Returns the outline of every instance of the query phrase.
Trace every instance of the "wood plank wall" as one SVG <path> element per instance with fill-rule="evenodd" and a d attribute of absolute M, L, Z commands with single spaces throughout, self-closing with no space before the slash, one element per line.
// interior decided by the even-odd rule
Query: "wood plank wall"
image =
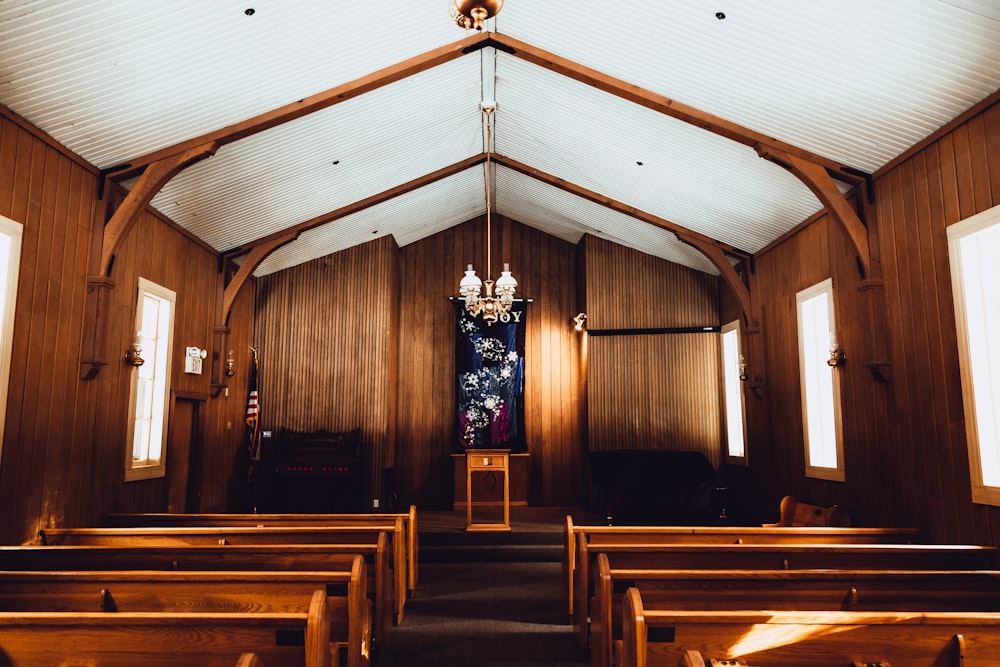
<path fill-rule="evenodd" d="M 86 282 L 89 273 L 93 224 L 103 224 L 105 206 L 97 200 L 98 171 L 8 111 L 0 107 L 0 214 L 24 224 L 24 232 L 3 453 L 0 463 L 0 539 L 9 544 L 33 539 L 39 527 L 55 525 L 94 525 L 106 511 L 163 511 L 167 507 L 169 488 L 163 479 L 123 483 L 130 369 L 120 359 L 133 338 L 137 280 L 140 275 L 177 292 L 171 389 L 201 405 L 197 431 L 203 451 L 190 453 L 201 465 L 203 491 L 190 494 L 217 508 L 223 501 L 217 490 L 227 488 L 243 431 L 225 426 L 239 423 L 243 407 L 238 399 L 210 408 L 210 375 L 185 375 L 182 370 L 184 346 L 193 344 L 211 351 L 219 260 L 218 255 L 158 214 L 143 213 L 119 249 L 111 277 L 115 280 L 105 317 L 105 355 L 109 363 L 92 381 L 79 380 Z M 234 326 L 246 336 L 246 302 L 240 299 Z M 234 394 L 245 393 L 245 382 Z M 113 188 L 109 196 L 123 196 Z"/>
<path fill-rule="evenodd" d="M 888 321 L 889 384 L 880 384 L 862 364 L 870 359 L 875 329 L 855 259 L 844 233 L 823 214 L 792 236 L 757 256 L 751 286 L 754 302 L 761 305 L 764 358 L 752 360 L 751 374 L 763 366 L 764 399 L 746 396 L 751 429 L 749 454 L 756 501 L 761 508 L 776 508 L 779 498 L 787 492 L 817 504 L 838 503 L 849 509 L 857 524 L 916 526 L 928 540 L 996 544 L 1000 535 L 1000 510 L 971 503 L 969 474 L 946 230 L 947 226 L 1000 203 L 1000 106 L 995 104 L 875 179 L 875 232 L 885 286 L 875 291 Z M 839 335 L 848 360 L 841 372 L 844 401 L 846 482 L 840 483 L 804 478 L 794 298 L 797 291 L 832 275 Z M 723 318 L 735 316 L 735 305 L 726 297 Z"/>
<path fill-rule="evenodd" d="M 587 337 L 589 450 L 595 452 L 634 450 L 702 452 L 717 469 L 721 460 L 719 376 L 719 343 L 718 334 L 620 334 Z M 586 270 L 585 289 L 588 330 L 618 330 L 656 328 L 718 326 L 718 282 L 714 277 L 590 235 L 584 239 Z"/>
<path fill-rule="evenodd" d="M 261 427 L 278 435 L 281 429 L 302 432 L 321 430 L 341 432 L 360 428 L 371 475 L 364 485 L 365 498 L 383 498 L 383 469 L 393 466 L 396 404 L 395 358 L 397 330 L 398 250 L 392 237 L 382 238 L 258 279 L 254 341 L 260 353 Z"/>

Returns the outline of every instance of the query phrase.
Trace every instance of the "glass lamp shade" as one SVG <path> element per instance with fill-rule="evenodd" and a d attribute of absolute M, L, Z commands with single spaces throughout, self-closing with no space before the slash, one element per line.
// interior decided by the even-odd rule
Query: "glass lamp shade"
<path fill-rule="evenodd" d="M 460 280 L 460 295 L 465 299 L 467 303 L 473 303 L 478 300 L 482 286 L 482 281 L 476 274 L 471 264 L 468 264 L 463 278 Z"/>
<path fill-rule="evenodd" d="M 502 301 L 509 303 L 513 301 L 514 295 L 518 284 L 516 280 L 511 274 L 509 268 L 509 264 L 505 263 L 500 277 L 496 282 L 495 286 L 497 295 Z"/>

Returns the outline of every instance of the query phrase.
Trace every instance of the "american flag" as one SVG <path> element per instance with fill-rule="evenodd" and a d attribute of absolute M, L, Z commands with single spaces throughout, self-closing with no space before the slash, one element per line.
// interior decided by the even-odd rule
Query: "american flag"
<path fill-rule="evenodd" d="M 252 358 L 245 421 L 249 431 L 249 445 L 250 457 L 252 461 L 261 461 L 261 446 L 259 414 L 258 373 L 258 354 L 256 349 L 251 347 Z"/>

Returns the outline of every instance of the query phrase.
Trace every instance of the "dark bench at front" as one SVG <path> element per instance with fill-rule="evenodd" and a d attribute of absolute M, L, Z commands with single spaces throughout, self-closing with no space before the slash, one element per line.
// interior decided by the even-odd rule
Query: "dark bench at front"
<path fill-rule="evenodd" d="M 719 514 L 713 499 L 715 476 L 714 467 L 702 453 L 696 452 L 619 451 L 615 452 L 590 452 L 591 478 L 603 490 L 607 514 L 614 525 L 703 525 L 717 522 Z"/>

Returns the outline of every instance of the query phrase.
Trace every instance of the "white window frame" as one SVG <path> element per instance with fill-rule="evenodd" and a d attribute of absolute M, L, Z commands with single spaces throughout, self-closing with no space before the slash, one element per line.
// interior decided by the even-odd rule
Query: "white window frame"
<path fill-rule="evenodd" d="M 723 411 L 726 441 L 725 459 L 728 464 L 747 466 L 748 462 L 744 383 L 741 379 L 741 367 L 743 366 L 741 321 L 737 319 L 721 327 L 720 337 L 723 395 Z"/>
<path fill-rule="evenodd" d="M 136 341 L 141 342 L 142 365 L 131 369 L 128 431 L 125 450 L 125 482 L 166 476 L 167 432 L 170 396 L 170 376 L 176 296 L 175 292 L 143 278 L 139 278 L 135 325 Z M 166 308 L 157 322 L 153 313 L 146 311 L 145 305 L 151 300 Z M 135 458 L 136 438 L 149 438 L 139 446 L 145 450 L 143 458 Z M 140 392 L 140 380 L 150 388 Z M 140 407 L 140 400 L 146 403 Z"/>
<path fill-rule="evenodd" d="M 996 333 L 1000 324 L 1000 305 L 995 291 L 1000 270 L 995 255 L 985 256 L 991 247 L 996 247 L 1000 226 L 1000 205 L 949 226 L 947 230 L 956 321 L 961 380 L 973 502 L 979 504 L 1000 505 L 1000 346 L 997 342 Z"/>
<path fill-rule="evenodd" d="M 796 297 L 802 409 L 806 476 L 835 481 L 845 481 L 839 371 L 827 364 L 834 341 L 836 331 L 833 283 L 829 278 L 797 293 Z M 826 327 L 822 322 L 824 311 L 812 308 L 822 296 L 826 301 Z"/>
<path fill-rule="evenodd" d="M 0 253 L 0 260 L 6 258 L 6 271 L 0 274 L 0 461 L 2 461 L 3 440 L 8 394 L 10 369 L 12 353 L 12 343 L 23 230 L 23 224 L 0 215 L 0 235 L 4 240 L 5 253 Z"/>

